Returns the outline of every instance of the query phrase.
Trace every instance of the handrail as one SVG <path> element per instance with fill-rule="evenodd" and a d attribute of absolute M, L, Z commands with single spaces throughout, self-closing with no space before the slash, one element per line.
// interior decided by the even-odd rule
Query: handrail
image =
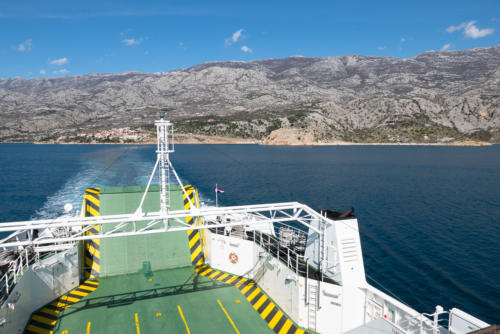
<path fill-rule="evenodd" d="M 304 254 L 303 256 L 288 247 L 282 245 L 279 239 L 272 236 L 256 230 L 248 231 L 233 231 L 233 229 L 227 229 L 215 226 L 208 229 L 217 234 L 240 238 L 244 240 L 248 240 L 253 242 L 260 246 L 262 249 L 276 258 L 297 274 L 303 276 L 307 273 L 299 267 L 299 261 L 306 263 Z"/>
<path fill-rule="evenodd" d="M 25 251 L 21 251 L 15 260 L 11 261 L 7 270 L 0 279 L 0 301 L 3 302 L 12 290 L 13 286 L 17 283 L 22 276 L 24 272 L 30 265 L 39 261 L 40 260 L 39 253 L 37 252 L 30 254 L 27 247 L 23 250 Z"/>

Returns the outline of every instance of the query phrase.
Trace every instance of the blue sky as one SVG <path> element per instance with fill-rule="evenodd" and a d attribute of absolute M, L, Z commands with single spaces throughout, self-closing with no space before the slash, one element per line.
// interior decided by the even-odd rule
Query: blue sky
<path fill-rule="evenodd" d="M 296 55 L 319 57 L 354 54 L 402 57 L 411 57 L 429 50 L 453 50 L 500 45 L 500 0 L 452 1 L 428 0 L 408 1 L 271 1 L 203 1 L 199 0 L 173 1 L 52 1 L 5 1 L 0 2 L 0 77 L 53 77 L 94 73 L 117 73 L 129 71 L 160 72 L 189 67 L 206 61 L 248 60 L 286 57 Z"/>

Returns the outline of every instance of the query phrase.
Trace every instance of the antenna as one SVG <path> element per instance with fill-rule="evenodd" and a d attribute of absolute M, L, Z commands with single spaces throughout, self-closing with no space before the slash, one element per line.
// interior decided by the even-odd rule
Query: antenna
<path fill-rule="evenodd" d="M 173 145 L 173 137 L 170 139 L 171 128 L 173 132 L 173 124 L 169 121 L 165 119 L 166 110 L 162 110 L 160 113 L 160 119 L 154 122 L 157 129 L 157 160 L 159 163 L 159 181 L 161 189 L 160 196 L 160 210 L 161 214 L 167 214 L 170 203 L 170 194 L 169 190 L 170 178 L 170 165 L 169 154 L 174 152 Z"/>

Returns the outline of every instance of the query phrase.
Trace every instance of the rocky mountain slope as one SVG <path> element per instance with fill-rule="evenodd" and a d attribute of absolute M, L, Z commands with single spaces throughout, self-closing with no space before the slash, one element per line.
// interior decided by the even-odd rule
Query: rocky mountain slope
<path fill-rule="evenodd" d="M 500 46 L 448 52 L 429 52 L 407 59 L 351 55 L 339 57 L 317 58 L 295 57 L 246 62 L 214 62 L 164 73 L 93 74 L 50 79 L 40 78 L 27 80 L 19 78 L 0 79 L 0 141 L 33 141 L 54 140 L 64 135 L 123 127 L 151 129 L 151 124 L 160 109 L 168 108 L 180 132 L 208 135 L 271 140 L 282 133 L 293 134 L 293 141 L 326 142 L 339 140 L 357 142 L 443 142 L 457 140 L 480 140 L 500 143 Z"/>

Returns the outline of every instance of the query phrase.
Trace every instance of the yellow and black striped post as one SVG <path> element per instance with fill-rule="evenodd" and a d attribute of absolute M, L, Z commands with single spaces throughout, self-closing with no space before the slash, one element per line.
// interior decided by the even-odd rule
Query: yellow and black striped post
<path fill-rule="evenodd" d="M 191 262 L 194 267 L 198 266 L 203 265 L 204 261 L 204 257 L 202 249 L 202 240 L 199 230 L 187 230 L 190 251 L 191 257 Z M 195 196 L 196 192 L 193 186 L 189 185 L 185 185 L 185 189 L 188 196 L 187 198 L 185 193 L 183 193 L 184 207 L 185 210 L 189 210 L 191 207 L 191 203 L 196 205 Z M 190 225 L 194 225 L 197 221 L 192 217 L 187 217 L 185 222 Z"/>
<path fill-rule="evenodd" d="M 100 272 L 100 239 L 97 238 L 84 241 L 83 246 L 84 260 L 83 265 L 84 279 L 98 279 Z M 100 188 L 87 188 L 84 195 L 84 217 L 99 216 L 100 212 Z M 89 235 L 94 235 L 99 234 L 100 226 L 98 225 L 94 225 L 84 234 Z"/>

